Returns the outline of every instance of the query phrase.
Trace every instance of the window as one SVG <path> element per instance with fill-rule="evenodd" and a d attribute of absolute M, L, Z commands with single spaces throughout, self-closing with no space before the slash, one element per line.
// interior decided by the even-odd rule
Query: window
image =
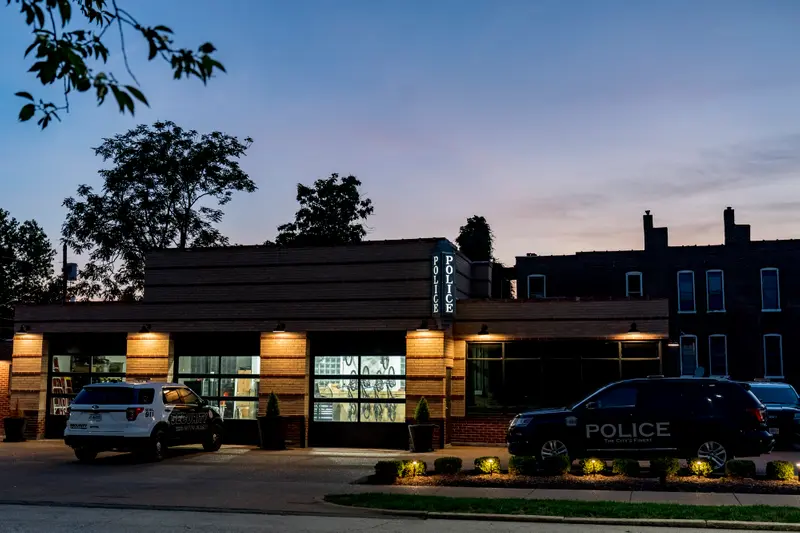
<path fill-rule="evenodd" d="M 259 378 L 260 370 L 260 356 L 220 356 L 178 356 L 178 382 L 185 385 L 195 393 L 208 401 L 210 405 L 218 407 L 223 419 L 256 419 L 258 412 Z M 200 400 L 196 397 L 183 399 L 183 403 L 196 403 Z"/>
<path fill-rule="evenodd" d="M 722 270 L 708 270 L 706 274 L 707 300 L 707 308 L 708 312 L 725 312 L 724 281 L 724 274 Z"/>
<path fill-rule="evenodd" d="M 678 293 L 678 313 L 696 313 L 695 297 L 694 276 L 694 271 L 679 271 L 677 275 Z"/>
<path fill-rule="evenodd" d="M 726 335 L 719 334 L 709 335 L 709 366 L 710 376 L 728 376 L 727 363 L 727 339 Z"/>
<path fill-rule="evenodd" d="M 132 387 L 109 388 L 87 386 L 76 397 L 72 403 L 78 405 L 120 405 L 143 404 L 152 404 L 154 397 L 154 389 L 136 389 Z"/>
<path fill-rule="evenodd" d="M 181 403 L 180 396 L 178 389 L 163 389 L 163 400 L 165 404 L 170 405 L 176 405 Z"/>
<path fill-rule="evenodd" d="M 629 386 L 615 387 L 609 390 L 601 392 L 595 399 L 597 409 L 603 409 L 626 408 L 635 407 L 637 399 L 638 392 L 637 388 Z"/>
<path fill-rule="evenodd" d="M 49 410 L 52 415 L 66 415 L 69 404 L 82 390 L 86 386 L 96 383 L 121 382 L 125 380 L 126 364 L 126 355 L 101 355 L 73 354 L 71 355 L 53 355 L 50 362 L 49 383 L 50 402 Z"/>
<path fill-rule="evenodd" d="M 546 298 L 546 275 L 532 274 L 528 276 L 528 298 Z"/>
<path fill-rule="evenodd" d="M 643 296 L 643 289 L 642 272 L 627 272 L 626 275 L 626 296 L 630 297 L 633 296 Z"/>
<path fill-rule="evenodd" d="M 697 356 L 697 337 L 694 335 L 683 335 L 680 339 L 680 350 L 681 376 L 694 376 L 698 367 Z"/>
<path fill-rule="evenodd" d="M 773 312 L 780 311 L 780 300 L 779 277 L 779 272 L 777 268 L 762 268 L 761 274 L 762 311 L 769 312 Z"/>
<path fill-rule="evenodd" d="M 404 355 L 328 355 L 314 357 L 313 396 L 313 421 L 318 422 L 353 422 L 406 423 L 405 401 L 406 395 L 405 365 L 406 359 Z"/>
<path fill-rule="evenodd" d="M 782 336 L 779 334 L 767 334 L 763 336 L 765 369 L 764 372 L 764 378 L 783 378 L 782 345 Z"/>
<path fill-rule="evenodd" d="M 196 406 L 200 405 L 200 398 L 193 392 L 189 389 L 181 389 L 179 390 L 181 401 L 184 405 L 189 405 Z"/>

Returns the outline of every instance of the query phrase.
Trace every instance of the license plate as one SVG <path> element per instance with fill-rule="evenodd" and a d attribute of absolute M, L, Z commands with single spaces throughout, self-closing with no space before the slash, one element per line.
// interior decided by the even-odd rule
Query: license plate
<path fill-rule="evenodd" d="M 73 423 L 69 424 L 70 429 L 87 429 L 87 424 L 78 424 Z"/>
<path fill-rule="evenodd" d="M 769 431 L 772 435 L 779 435 L 780 433 L 780 429 L 778 428 L 770 428 Z"/>
<path fill-rule="evenodd" d="M 88 418 L 88 421 L 91 422 L 98 422 L 102 421 L 102 415 L 100 414 L 90 414 Z"/>

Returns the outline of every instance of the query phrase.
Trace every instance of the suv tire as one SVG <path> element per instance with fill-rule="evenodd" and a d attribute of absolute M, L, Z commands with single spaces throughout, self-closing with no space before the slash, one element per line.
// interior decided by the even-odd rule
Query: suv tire
<path fill-rule="evenodd" d="M 542 459 L 553 456 L 565 455 L 573 458 L 570 454 L 569 448 L 564 440 L 559 438 L 552 438 L 554 439 L 549 439 L 538 442 L 534 449 L 534 455 Z"/>
<path fill-rule="evenodd" d="M 98 452 L 92 449 L 84 447 L 79 448 L 75 448 L 74 451 L 75 455 L 79 462 L 84 463 L 88 463 L 92 462 L 96 459 Z"/>
<path fill-rule="evenodd" d="M 203 449 L 207 452 L 214 452 L 218 451 L 221 447 L 223 438 L 223 429 L 222 425 L 217 423 L 212 425 L 209 434 L 206 439 L 203 443 Z"/>
<path fill-rule="evenodd" d="M 696 457 L 703 459 L 708 460 L 714 470 L 717 471 L 724 469 L 726 462 L 733 459 L 733 455 L 729 453 L 729 448 L 722 442 L 710 438 L 704 440 L 698 445 L 697 450 Z"/>
<path fill-rule="evenodd" d="M 164 431 L 158 428 L 153 434 L 147 451 L 147 455 L 150 460 L 156 462 L 163 460 L 167 449 L 166 442 L 166 436 Z"/>

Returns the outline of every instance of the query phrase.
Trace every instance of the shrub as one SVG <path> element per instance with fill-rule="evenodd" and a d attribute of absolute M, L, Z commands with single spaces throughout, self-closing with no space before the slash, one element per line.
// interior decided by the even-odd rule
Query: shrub
<path fill-rule="evenodd" d="M 540 463 L 541 469 L 543 474 L 549 476 L 558 476 L 563 475 L 569 472 L 571 468 L 572 461 L 567 455 L 560 455 L 558 456 L 553 456 L 542 459 Z"/>
<path fill-rule="evenodd" d="M 424 461 L 418 460 L 408 460 L 404 462 L 404 467 L 402 477 L 412 477 L 425 475 L 427 471 L 427 465 Z"/>
<path fill-rule="evenodd" d="M 486 456 L 475 459 L 474 463 L 475 469 L 484 474 L 492 474 L 500 472 L 500 461 L 498 457 L 492 456 Z"/>
<path fill-rule="evenodd" d="M 733 478 L 754 478 L 756 475 L 756 466 L 753 460 L 731 460 L 726 463 L 725 470 L 726 476 Z"/>
<path fill-rule="evenodd" d="M 456 474 L 462 469 L 462 459 L 458 457 L 439 457 L 434 462 L 434 469 L 437 474 Z"/>
<path fill-rule="evenodd" d="M 640 475 L 640 462 L 634 459 L 626 458 L 618 459 L 613 460 L 612 473 L 632 477 Z"/>
<path fill-rule="evenodd" d="M 414 417 L 417 424 L 428 424 L 430 420 L 430 413 L 428 403 L 426 399 L 423 396 L 418 403 L 415 409 L 415 413 Z"/>
<path fill-rule="evenodd" d="M 588 458 L 580 460 L 580 466 L 582 471 L 584 475 L 597 475 L 602 473 L 605 469 L 605 462 L 599 459 L 595 458 Z"/>
<path fill-rule="evenodd" d="M 399 477 L 403 477 L 405 470 L 405 465 L 403 461 L 397 460 L 384 460 L 376 463 L 375 468 L 375 474 L 377 478 L 388 481 L 392 481 Z"/>
<path fill-rule="evenodd" d="M 678 458 L 668 457 L 662 457 L 658 458 L 655 458 L 650 461 L 650 470 L 651 474 L 658 477 L 671 476 L 677 474 L 680 468 L 680 464 Z"/>
<path fill-rule="evenodd" d="M 272 418 L 276 418 L 280 416 L 280 410 L 279 401 L 277 397 L 274 392 L 270 392 L 266 408 L 266 417 Z"/>
<path fill-rule="evenodd" d="M 794 466 L 791 462 L 785 461 L 772 461 L 767 463 L 767 475 L 770 479 L 787 481 L 795 479 L 795 471 Z"/>
<path fill-rule="evenodd" d="M 692 458 L 687 461 L 689 469 L 693 475 L 703 477 L 708 477 L 712 473 L 714 469 L 708 460 L 699 458 Z"/>
<path fill-rule="evenodd" d="M 509 473 L 513 475 L 520 475 L 531 476 L 536 475 L 538 467 L 536 457 L 532 456 L 511 456 L 509 460 Z"/>

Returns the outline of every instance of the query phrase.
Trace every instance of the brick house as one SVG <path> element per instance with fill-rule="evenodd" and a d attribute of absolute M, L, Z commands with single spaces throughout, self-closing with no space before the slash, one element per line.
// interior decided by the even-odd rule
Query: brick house
<path fill-rule="evenodd" d="M 590 389 L 622 376 L 641 376 L 661 372 L 661 354 L 668 337 L 668 301 L 626 298 L 585 301 L 491 300 L 491 265 L 468 261 L 444 238 L 364 242 L 346 246 L 285 249 L 256 246 L 157 252 L 147 258 L 144 299 L 135 303 L 76 303 L 42 306 L 21 306 L 16 309 L 11 398 L 20 403 L 36 436 L 57 437 L 63 433 L 69 401 L 87 384 L 127 379 L 186 383 L 219 409 L 225 421 L 227 442 L 257 443 L 256 416 L 264 413 L 269 392 L 277 393 L 295 445 L 403 448 L 408 444 L 407 426 L 421 397 L 428 399 L 439 443 L 502 443 L 509 419 L 521 408 L 577 399 Z"/>

